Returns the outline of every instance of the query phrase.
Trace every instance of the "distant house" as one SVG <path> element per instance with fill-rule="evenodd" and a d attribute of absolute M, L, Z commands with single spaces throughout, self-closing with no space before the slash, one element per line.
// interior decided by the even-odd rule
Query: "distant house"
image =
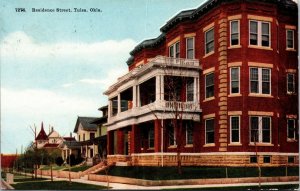
<path fill-rule="evenodd" d="M 14 165 L 15 160 L 16 160 L 19 155 L 15 154 L 1 154 L 1 169 L 4 171 L 9 171 L 9 169 L 12 169 Z"/>
<path fill-rule="evenodd" d="M 102 117 L 98 118 L 90 123 L 98 125 L 97 126 L 97 131 L 96 136 L 93 142 L 98 145 L 98 155 L 99 159 L 106 159 L 107 157 L 107 127 L 103 125 L 106 123 L 107 123 L 108 110 L 108 106 L 104 106 L 100 108 L 97 110 L 102 111 Z"/>
<path fill-rule="evenodd" d="M 36 135 L 35 142 L 37 149 L 40 149 L 44 147 L 46 143 L 47 144 L 49 140 L 49 139 L 44 129 L 43 123 L 42 121 L 41 128 L 41 129 L 37 136 Z"/>
<path fill-rule="evenodd" d="M 75 138 L 70 135 L 70 137 L 63 137 L 64 140 L 62 144 L 60 144 L 60 148 L 62 153 L 62 157 L 65 162 L 72 153 L 77 159 L 80 154 L 81 146 L 80 142 L 78 142 Z"/>
<path fill-rule="evenodd" d="M 94 139 L 97 132 L 97 125 L 90 122 L 95 121 L 95 120 L 99 118 L 91 117 L 78 117 L 77 120 L 74 130 L 74 133 L 77 133 L 77 139 L 79 143 L 80 141 L 81 147 L 81 152 L 82 157 L 86 159 L 88 165 L 92 165 L 93 158 L 97 153 L 98 155 L 98 145 L 95 144 L 92 140 Z"/>

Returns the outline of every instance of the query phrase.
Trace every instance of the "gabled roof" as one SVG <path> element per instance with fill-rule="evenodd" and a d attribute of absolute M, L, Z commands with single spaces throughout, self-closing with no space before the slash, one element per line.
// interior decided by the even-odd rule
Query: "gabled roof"
<path fill-rule="evenodd" d="M 81 147 L 81 143 L 76 141 L 64 141 L 62 145 L 62 147 L 65 146 L 68 148 L 80 148 Z"/>
<path fill-rule="evenodd" d="M 99 125 L 103 124 L 107 122 L 107 116 L 102 116 L 104 117 L 96 118 L 96 119 L 91 121 L 90 123 L 93 124 Z"/>
<path fill-rule="evenodd" d="M 64 137 L 62 138 L 66 141 L 76 141 L 75 137 Z"/>
<path fill-rule="evenodd" d="M 45 131 L 44 130 L 43 123 L 42 121 L 41 128 L 41 129 L 39 133 L 35 139 L 36 140 L 48 140 L 48 137 Z"/>
<path fill-rule="evenodd" d="M 56 148 L 60 145 L 59 144 L 55 144 L 47 143 L 42 147 L 45 148 Z"/>
<path fill-rule="evenodd" d="M 99 118 L 91 117 L 78 117 L 77 120 L 74 130 L 74 133 L 77 133 L 80 123 L 81 124 L 84 130 L 89 131 L 96 131 L 97 129 L 97 125 L 95 124 L 91 124 L 92 121 L 97 119 Z"/>

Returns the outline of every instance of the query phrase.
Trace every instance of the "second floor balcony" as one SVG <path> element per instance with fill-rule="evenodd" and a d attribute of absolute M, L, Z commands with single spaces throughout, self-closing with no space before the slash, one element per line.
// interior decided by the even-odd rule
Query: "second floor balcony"
<path fill-rule="evenodd" d="M 198 60 L 178 59 L 159 56 L 148 63 L 131 71 L 118 79 L 118 82 L 111 86 L 105 93 L 109 97 L 108 112 L 108 120 L 107 127 L 125 120 L 131 120 L 131 123 L 136 123 L 138 118 L 148 115 L 148 119 L 155 118 L 159 119 L 164 118 L 172 118 L 174 115 L 179 114 L 183 116 L 183 118 L 191 118 L 195 115 L 199 115 L 201 111 L 199 103 L 199 78 L 200 68 Z"/>

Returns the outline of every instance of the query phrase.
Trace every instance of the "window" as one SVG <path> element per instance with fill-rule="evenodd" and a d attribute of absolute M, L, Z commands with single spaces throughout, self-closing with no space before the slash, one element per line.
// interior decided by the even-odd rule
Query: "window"
<path fill-rule="evenodd" d="M 259 46 L 270 47 L 270 22 L 256 21 L 251 20 L 250 23 L 249 37 L 249 41 L 250 45 L 255 45 Z"/>
<path fill-rule="evenodd" d="M 207 74 L 205 77 L 205 81 L 206 93 L 206 98 L 209 98 L 214 96 L 214 73 L 209 73 L 211 74 Z"/>
<path fill-rule="evenodd" d="M 78 139 L 80 142 L 80 135 L 78 135 Z"/>
<path fill-rule="evenodd" d="M 296 120 L 294 119 L 288 119 L 287 122 L 287 138 L 290 139 L 296 140 L 297 138 L 297 133 L 296 124 Z"/>
<path fill-rule="evenodd" d="M 169 49 L 169 56 L 173 58 L 179 58 L 180 56 L 180 44 L 181 43 L 177 42 L 176 43 L 170 46 Z"/>
<path fill-rule="evenodd" d="M 288 163 L 295 163 L 295 157 L 293 156 L 288 156 Z"/>
<path fill-rule="evenodd" d="M 205 122 L 205 129 L 206 133 L 205 144 L 214 143 L 214 119 L 207 119 Z"/>
<path fill-rule="evenodd" d="M 262 68 L 252 68 L 251 66 L 250 71 L 250 93 L 269 94 L 271 94 L 271 71 L 270 69 Z"/>
<path fill-rule="evenodd" d="M 293 73 L 288 73 L 287 76 L 287 93 L 295 93 L 295 74 Z"/>
<path fill-rule="evenodd" d="M 190 37 L 192 38 L 187 38 L 186 41 L 186 58 L 189 59 L 194 59 L 194 37 Z"/>
<path fill-rule="evenodd" d="M 188 121 L 186 124 L 186 142 L 187 146 L 189 144 L 193 144 L 193 123 L 192 121 Z"/>
<path fill-rule="evenodd" d="M 230 69 L 230 74 L 231 82 L 230 86 L 231 84 L 231 92 L 229 93 L 234 94 L 241 92 L 239 90 L 240 83 L 239 85 L 239 83 L 240 73 L 239 75 L 240 71 L 240 68 L 238 67 L 234 67 Z"/>
<path fill-rule="evenodd" d="M 176 144 L 176 134 L 173 124 L 169 124 L 168 126 L 169 134 L 169 145 L 171 146 L 175 146 Z"/>
<path fill-rule="evenodd" d="M 264 156 L 263 158 L 263 162 L 266 163 L 271 163 L 271 156 Z"/>
<path fill-rule="evenodd" d="M 85 134 L 83 134 L 83 141 L 85 141 Z"/>
<path fill-rule="evenodd" d="M 115 97 L 110 100 L 111 106 L 111 115 L 113 116 L 117 115 L 118 111 L 118 97 Z"/>
<path fill-rule="evenodd" d="M 238 45 L 239 45 L 239 21 L 237 20 L 232 20 L 234 21 L 230 21 L 230 40 L 231 46 Z"/>
<path fill-rule="evenodd" d="M 294 30 L 287 30 L 286 33 L 286 45 L 287 49 L 294 49 Z"/>
<path fill-rule="evenodd" d="M 95 137 L 95 133 L 90 133 L 90 139 L 94 139 Z"/>
<path fill-rule="evenodd" d="M 211 29 L 205 32 L 205 54 L 207 54 L 214 51 L 214 28 Z"/>
<path fill-rule="evenodd" d="M 152 127 L 151 126 L 148 132 L 148 146 L 149 148 L 153 148 L 154 146 L 154 128 Z"/>
<path fill-rule="evenodd" d="M 194 79 L 192 78 L 187 78 L 186 93 L 186 101 L 194 101 Z"/>
<path fill-rule="evenodd" d="M 231 133 L 231 143 L 239 143 L 240 141 L 240 117 L 238 116 L 232 116 L 230 117 Z"/>
<path fill-rule="evenodd" d="M 252 116 L 251 118 L 250 116 L 250 139 L 252 143 L 256 142 L 261 143 L 271 143 L 271 118 L 269 117 L 256 116 Z"/>
<path fill-rule="evenodd" d="M 258 159 L 257 161 L 257 156 L 250 156 L 250 163 L 257 163 Z"/>

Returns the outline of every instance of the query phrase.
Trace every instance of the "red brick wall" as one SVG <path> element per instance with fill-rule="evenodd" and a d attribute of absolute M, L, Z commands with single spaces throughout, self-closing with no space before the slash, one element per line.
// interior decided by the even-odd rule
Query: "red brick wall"
<path fill-rule="evenodd" d="M 219 126 L 218 122 L 219 118 L 219 108 L 218 104 L 219 100 L 219 67 L 219 54 L 218 50 L 219 46 L 219 26 L 218 21 L 222 18 L 229 16 L 241 14 L 240 27 L 240 40 L 241 48 L 227 49 L 227 62 L 241 62 L 240 74 L 240 92 L 243 96 L 235 97 L 228 97 L 227 103 L 228 111 L 242 111 L 241 122 L 241 140 L 242 146 L 228 147 L 226 151 L 255 151 L 255 147 L 249 145 L 249 120 L 248 111 L 256 111 L 273 112 L 274 114 L 271 118 L 272 134 L 272 143 L 275 146 L 259 147 L 257 151 L 272 152 L 298 152 L 298 142 L 287 142 L 287 137 L 286 114 L 298 114 L 298 104 L 297 95 L 287 95 L 286 90 L 286 69 L 297 69 L 298 57 L 297 59 L 298 51 L 286 51 L 286 24 L 297 26 L 297 18 L 289 16 L 281 11 L 280 7 L 271 4 L 257 3 L 246 3 L 244 0 L 236 3 L 223 4 L 213 9 L 197 20 L 193 21 L 186 21 L 178 24 L 166 33 L 166 40 L 162 43 L 153 48 L 147 48 L 137 52 L 134 56 L 134 64 L 130 65 L 130 70 L 134 68 L 136 63 L 160 55 L 169 56 L 167 44 L 175 38 L 180 36 L 180 57 L 186 58 L 186 41 L 183 34 L 196 33 L 195 40 L 195 58 L 199 60 L 204 70 L 215 66 L 215 99 L 210 101 L 204 102 L 205 96 L 205 77 L 201 72 L 200 81 L 200 99 L 202 111 L 201 116 L 213 113 L 216 113 L 215 122 L 215 147 L 202 147 L 205 143 L 205 123 L 202 117 L 201 123 L 196 123 L 194 135 L 194 148 L 183 148 L 187 152 L 206 152 L 219 151 Z M 248 62 L 270 63 L 274 65 L 271 71 L 271 92 L 272 98 L 254 97 L 248 96 L 249 92 L 249 69 Z M 248 14 L 272 18 L 271 27 L 271 48 L 274 50 L 265 50 L 254 48 L 249 48 L 249 19 L 247 18 Z M 203 58 L 205 56 L 204 35 L 203 28 L 214 22 L 215 53 L 207 57 Z M 230 85 L 229 68 L 227 74 L 227 80 L 228 94 L 230 91 Z M 230 136 L 229 115 L 228 118 L 228 130 L 227 134 L 228 144 L 230 141 Z M 229 38 L 229 20 L 227 23 L 227 44 L 230 45 Z M 295 47 L 298 47 L 297 30 L 295 33 Z M 164 149 L 173 153 L 175 149 Z M 167 138 L 164 138 L 165 145 L 167 145 Z M 156 145 L 155 150 L 160 150 Z M 158 133 L 155 137 L 157 139 Z"/>

